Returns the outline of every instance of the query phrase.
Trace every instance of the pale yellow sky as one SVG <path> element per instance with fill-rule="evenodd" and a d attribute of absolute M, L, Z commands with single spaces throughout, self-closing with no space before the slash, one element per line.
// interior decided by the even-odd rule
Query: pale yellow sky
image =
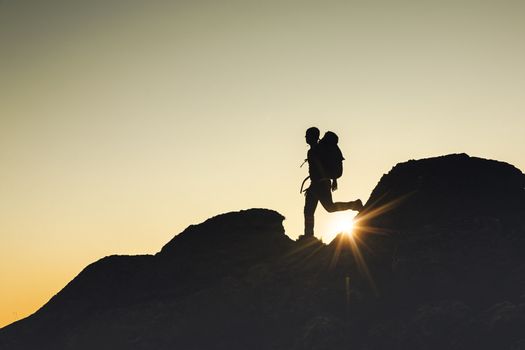
<path fill-rule="evenodd" d="M 347 161 L 336 200 L 366 199 L 381 176 L 399 161 L 456 152 L 507 161 L 525 170 L 525 40 L 525 4 L 521 1 L 150 1 L 126 0 L 67 1 L 5 0 L 0 3 L 0 327 L 34 312 L 89 263 L 106 255 L 153 253 L 187 226 L 223 212 L 254 207 L 269 207 L 286 215 L 286 233 L 294 239 L 301 233 L 303 197 L 297 192 L 307 170 L 298 168 L 305 156 L 304 131 L 309 125 L 337 132 Z M 333 226 L 341 215 L 327 214 L 319 207 L 317 235 L 327 241 L 335 234 Z"/>

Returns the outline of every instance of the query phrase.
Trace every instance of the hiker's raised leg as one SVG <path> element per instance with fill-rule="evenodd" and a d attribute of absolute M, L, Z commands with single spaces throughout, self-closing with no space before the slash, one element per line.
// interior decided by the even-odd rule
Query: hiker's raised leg
<path fill-rule="evenodd" d="M 319 200 L 325 209 L 330 213 L 340 211 L 349 210 L 351 209 L 356 210 L 356 202 L 353 201 L 349 202 L 333 202 L 331 190 L 331 186 L 330 182 L 326 181 L 320 187 L 319 185 L 318 194 Z"/>

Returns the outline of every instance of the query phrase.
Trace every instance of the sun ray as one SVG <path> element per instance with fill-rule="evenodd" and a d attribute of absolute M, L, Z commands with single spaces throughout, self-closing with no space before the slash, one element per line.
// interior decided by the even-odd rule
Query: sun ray
<path fill-rule="evenodd" d="M 377 218 L 395 208 L 403 202 L 411 193 L 379 205 L 378 205 L 384 197 L 379 198 L 376 202 L 368 205 L 368 208 L 358 214 L 353 220 L 352 231 L 348 233 L 341 232 L 336 238 L 336 246 L 330 264 L 332 268 L 336 266 L 344 249 L 350 250 L 357 267 L 366 278 L 375 294 L 378 296 L 379 292 L 371 272 L 363 255 L 362 250 L 373 253 L 373 249 L 366 244 L 366 235 L 388 235 L 394 231 L 385 228 L 373 226 L 367 223 L 373 219 Z"/>

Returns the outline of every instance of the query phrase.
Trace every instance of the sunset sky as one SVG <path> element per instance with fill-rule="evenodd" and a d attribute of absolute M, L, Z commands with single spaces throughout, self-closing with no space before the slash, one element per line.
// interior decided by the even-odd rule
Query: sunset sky
<path fill-rule="evenodd" d="M 525 170 L 525 2 L 519 0 L 359 1 L 99 0 L 0 0 L 0 327 L 33 313 L 90 263 L 110 254 L 153 254 L 184 228 L 223 212 L 258 207 L 274 208 L 285 216 L 286 234 L 295 239 L 302 231 L 304 197 L 298 191 L 308 168 L 299 168 L 307 152 L 303 134 L 309 125 L 337 132 L 345 159 L 345 172 L 334 195 L 336 200 L 366 199 L 382 175 L 401 161 L 458 152 L 505 161 Z M 328 214 L 318 207 L 316 235 L 327 243 L 334 236 L 338 220 L 349 215 Z"/>

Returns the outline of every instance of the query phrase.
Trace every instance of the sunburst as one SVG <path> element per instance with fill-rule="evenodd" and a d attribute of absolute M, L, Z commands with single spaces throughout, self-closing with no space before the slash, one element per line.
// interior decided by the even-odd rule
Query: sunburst
<path fill-rule="evenodd" d="M 367 235 L 376 234 L 388 234 L 389 232 L 384 228 L 375 227 L 370 225 L 371 220 L 379 217 L 383 214 L 390 211 L 399 205 L 408 196 L 404 196 L 377 206 L 377 202 L 370 205 L 352 220 L 351 230 L 345 231 L 342 230 L 338 233 L 342 233 L 336 241 L 337 245 L 331 260 L 331 267 L 336 266 L 343 250 L 350 250 L 358 269 L 368 280 L 375 293 L 378 294 L 378 291 L 372 275 L 367 265 L 362 252 L 363 249 L 370 251 L 370 247 L 367 246 L 365 242 Z M 338 224 L 333 224 L 337 227 Z"/>
<path fill-rule="evenodd" d="M 353 235 L 354 229 L 354 222 L 356 214 L 355 212 L 347 211 L 343 211 L 330 214 L 330 220 L 321 239 L 325 242 L 330 242 L 339 234 L 344 234 L 349 236 Z"/>

